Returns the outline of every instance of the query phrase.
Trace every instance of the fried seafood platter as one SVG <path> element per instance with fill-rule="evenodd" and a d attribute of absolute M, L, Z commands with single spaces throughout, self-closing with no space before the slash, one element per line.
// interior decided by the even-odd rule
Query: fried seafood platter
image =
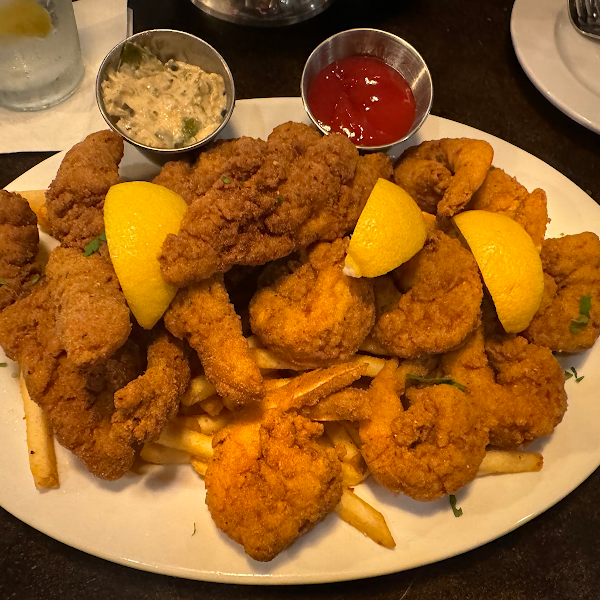
<path fill-rule="evenodd" d="M 0 230 L 3 246 L 0 341 L 7 357 L 0 371 L 0 446 L 7 459 L 0 473 L 0 504 L 16 516 L 56 538 L 98 556 L 152 571 L 206 580 L 257 583 L 289 583 L 335 581 L 398 571 L 450 556 L 500 536 L 565 496 L 600 464 L 600 410 L 592 398 L 597 379 L 600 281 L 600 210 L 584 193 L 548 166 L 501 141 L 457 124 L 430 117 L 413 149 L 392 157 L 358 154 L 338 136 L 322 137 L 303 124 L 299 106 L 290 99 L 269 117 L 257 103 L 240 103 L 231 125 L 231 139 L 204 152 L 195 165 L 169 164 L 158 174 L 133 151 L 121 161 L 120 140 L 102 132 L 15 182 L 10 189 L 47 190 L 42 234 L 43 264 L 37 261 L 36 215 L 19 195 L 1 191 Z M 190 205 L 178 233 L 168 236 L 159 259 L 164 277 L 178 291 L 162 319 L 150 330 L 140 328 L 122 291 L 103 238 L 103 195 L 119 181 L 150 179 L 178 193 Z M 450 219 L 471 209 L 501 213 L 520 223 L 540 252 L 544 284 L 538 311 L 524 331 L 506 334 L 473 254 Z M 349 239 L 377 178 L 393 181 L 407 190 L 426 214 L 427 238 L 414 258 L 379 278 L 353 278 L 343 274 Z M 38 419 L 54 436 L 25 440 L 23 402 L 30 436 Z M 27 462 L 34 457 L 56 454 L 56 473 Z M 265 129 L 253 130 L 259 114 Z"/>

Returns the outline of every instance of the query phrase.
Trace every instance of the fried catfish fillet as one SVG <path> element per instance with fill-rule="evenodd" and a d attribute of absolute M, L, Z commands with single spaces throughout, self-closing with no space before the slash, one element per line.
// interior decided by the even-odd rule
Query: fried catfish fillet
<path fill-rule="evenodd" d="M 47 217 L 51 235 L 57 239 L 64 246 L 82 249 L 93 239 L 104 232 L 103 206 L 106 194 L 111 186 L 120 183 L 119 166 L 124 150 L 122 137 L 111 131 L 100 131 L 90 135 L 67 152 L 52 183 L 46 193 Z"/>
<path fill-rule="evenodd" d="M 206 503 L 217 526 L 236 542 L 242 544 L 247 554 L 256 560 L 269 561 L 299 537 L 311 529 L 335 508 L 342 495 L 341 466 L 336 450 L 317 443 L 324 427 L 298 414 L 299 409 L 343 388 L 359 378 L 364 371 L 363 365 L 344 364 L 310 372 L 293 379 L 288 385 L 269 391 L 262 401 L 245 406 L 236 416 L 233 422 L 214 436 L 215 455 L 206 472 Z"/>
<path fill-rule="evenodd" d="M 164 316 L 165 326 L 170 333 L 179 338 L 187 340 L 192 348 L 197 352 L 207 377 L 213 384 L 229 408 L 260 399 L 264 394 L 263 380 L 259 368 L 251 357 L 247 341 L 242 333 L 241 319 L 236 313 L 231 303 L 221 275 L 215 275 L 209 279 L 179 291 Z"/>
<path fill-rule="evenodd" d="M 87 257 L 78 249 L 57 247 L 51 254 L 46 269 L 46 275 L 52 283 L 52 291 L 56 308 L 57 332 L 70 360 L 77 365 L 83 366 L 100 363 L 106 359 L 125 343 L 131 331 L 130 312 L 105 247 L 101 253 L 96 253 Z"/>
<path fill-rule="evenodd" d="M 16 193 L 0 190 L 0 311 L 4 308 L 31 291 L 31 286 L 36 282 L 40 275 L 40 269 L 35 260 L 38 251 L 39 237 L 36 217 L 26 200 Z"/>
<path fill-rule="evenodd" d="M 222 174 L 205 193 L 193 199 L 183 220 L 179 233 L 167 236 L 159 258 L 164 278 L 179 288 L 227 270 L 236 264 L 257 265 L 285 256 L 318 240 L 332 240 L 343 235 L 354 226 L 377 177 L 391 177 L 391 166 L 387 157 L 381 155 L 359 158 L 356 148 L 345 136 L 338 134 L 321 137 L 307 126 L 295 123 L 287 123 L 276 128 L 268 138 L 260 166 L 248 179 L 243 179 L 253 171 L 222 166 L 217 171 Z"/>

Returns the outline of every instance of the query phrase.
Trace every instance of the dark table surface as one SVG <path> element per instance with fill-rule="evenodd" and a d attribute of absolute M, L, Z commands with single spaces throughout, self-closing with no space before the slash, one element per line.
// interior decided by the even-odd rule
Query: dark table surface
<path fill-rule="evenodd" d="M 376 27 L 397 34 L 418 48 L 431 69 L 435 91 L 432 113 L 483 130 L 528 151 L 560 171 L 600 203 L 600 137 L 571 120 L 547 102 L 526 77 L 515 56 L 510 37 L 511 0 L 452 0 L 446 1 L 338 0 L 327 11 L 304 23 L 280 29 L 257 29 L 231 25 L 203 14 L 187 0 L 129 0 L 134 12 L 134 31 L 162 27 L 186 30 L 201 37 L 220 50 L 232 69 L 239 98 L 298 95 L 303 64 L 313 48 L 335 32 L 355 27 Z M 563 501 L 518 530 L 469 553 L 438 563 L 397 574 L 360 581 L 316 586 L 266 587 L 239 586 L 189 581 L 139 571 L 107 562 L 66 546 L 34 530 L 0 508 L 0 598 L 63 600 L 112 598 L 178 600 L 197 598 L 220 600 L 277 598 L 378 599 L 413 599 L 559 600 L 600 598 L 600 474 L 598 470 Z M 5 185 L 52 153 L 0 154 L 0 187 Z"/>

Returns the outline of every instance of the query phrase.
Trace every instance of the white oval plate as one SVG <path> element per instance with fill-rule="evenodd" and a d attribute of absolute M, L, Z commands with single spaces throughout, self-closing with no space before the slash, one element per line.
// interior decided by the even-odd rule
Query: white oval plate
<path fill-rule="evenodd" d="M 526 74 L 541 93 L 560 110 L 572 119 L 596 133 L 600 132 L 600 42 L 579 34 L 570 22 L 566 0 L 516 0 L 511 15 L 511 35 L 516 55 Z"/>
<path fill-rule="evenodd" d="M 404 497 L 396 497 L 370 482 L 358 488 L 358 493 L 384 513 L 397 544 L 396 550 L 384 550 L 333 515 L 269 563 L 256 563 L 215 527 L 204 504 L 204 482 L 188 467 L 151 467 L 145 475 L 130 473 L 115 483 L 94 479 L 72 454 L 57 446 L 61 488 L 41 493 L 35 490 L 28 467 L 23 416 L 14 362 L 0 372 L 0 505 L 24 522 L 54 538 L 93 555 L 136 568 L 181 577 L 211 581 L 254 584 L 287 584 L 332 582 L 386 574 L 430 563 L 470 550 L 507 533 L 552 506 L 585 480 L 600 463 L 600 405 L 594 392 L 600 385 L 600 347 L 565 362 L 563 367 L 575 366 L 585 378 L 577 385 L 571 378 L 566 384 L 570 406 L 563 422 L 549 439 L 536 442 L 532 449 L 544 451 L 545 465 L 540 473 L 488 477 L 474 482 L 456 495 L 464 516 L 455 519 L 447 499 L 422 504 Z M 600 208 L 577 186 L 542 161 L 501 140 L 460 124 L 431 115 L 411 143 L 431 139 L 466 136 L 488 140 L 496 150 L 494 162 L 531 189 L 541 186 L 547 191 L 551 218 L 549 236 L 590 230 L 600 234 Z M 287 120 L 308 121 L 299 98 L 276 98 L 239 101 L 225 136 L 247 135 L 265 137 L 276 125 Z M 63 155 L 59 154 L 36 166 L 8 186 L 13 190 L 43 189 L 52 181 Z M 158 169 L 129 146 L 121 167 L 123 179 L 150 178 Z"/>

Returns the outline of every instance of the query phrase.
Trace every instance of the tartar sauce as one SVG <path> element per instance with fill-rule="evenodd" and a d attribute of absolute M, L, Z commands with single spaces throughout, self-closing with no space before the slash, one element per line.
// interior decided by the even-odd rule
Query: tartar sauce
<path fill-rule="evenodd" d="M 157 148 L 179 148 L 191 145 L 201 140 L 217 129 L 223 120 L 226 108 L 226 96 L 224 79 L 220 74 L 204 72 L 200 67 L 172 59 L 164 63 L 145 48 L 133 43 L 127 43 L 123 49 L 118 70 L 108 71 L 106 80 L 102 82 L 103 97 L 106 110 L 110 115 L 118 118 L 117 127 L 131 138 L 144 145 Z"/>

